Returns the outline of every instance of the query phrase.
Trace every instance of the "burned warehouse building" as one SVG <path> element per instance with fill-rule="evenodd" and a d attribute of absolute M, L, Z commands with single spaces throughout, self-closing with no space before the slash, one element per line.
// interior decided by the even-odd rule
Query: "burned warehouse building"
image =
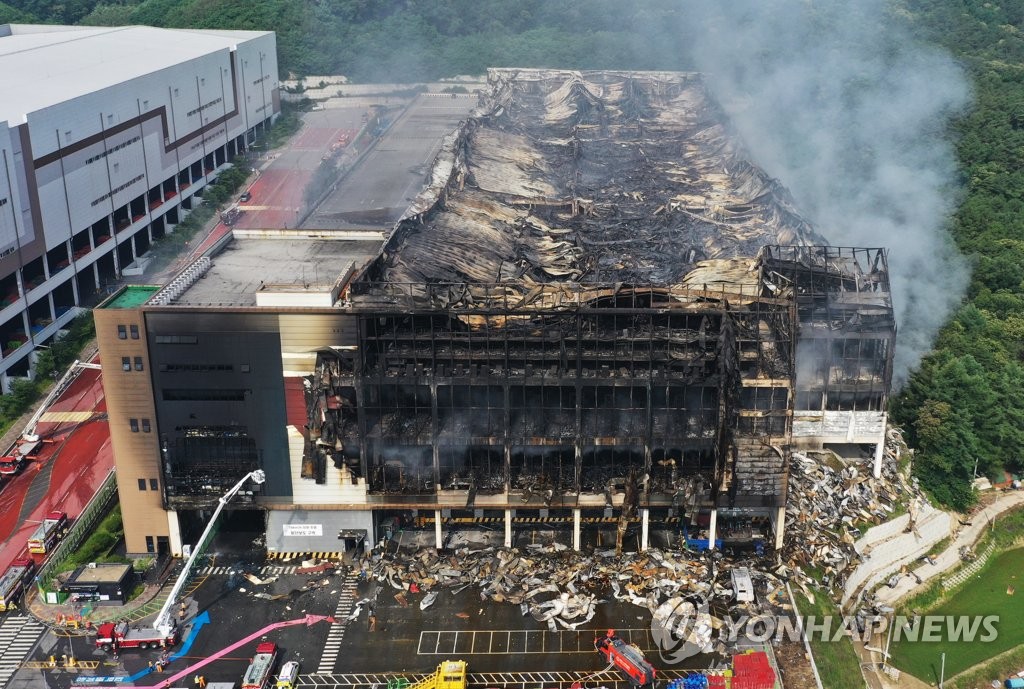
<path fill-rule="evenodd" d="M 477 110 L 444 140 L 425 187 L 379 246 L 325 236 L 264 239 L 238 236 L 195 269 L 201 276 L 158 291 L 137 308 L 144 348 L 152 359 L 153 468 L 168 480 L 159 509 L 199 510 L 214 494 L 175 476 L 221 475 L 230 483 L 258 464 L 269 477 L 251 506 L 268 511 L 269 550 L 327 550 L 312 532 L 288 527 L 320 522 L 323 540 L 343 531 L 378 539 L 393 523 L 433 523 L 438 538 L 460 519 L 504 521 L 507 546 L 517 519 L 548 519 L 573 525 L 573 547 L 587 524 L 610 524 L 620 538 L 634 524 L 639 548 L 647 548 L 650 524 L 665 524 L 699 542 L 781 546 L 791 452 L 798 447 L 864 451 L 884 443 L 886 402 L 891 380 L 895 329 L 884 248 L 831 247 L 800 214 L 786 190 L 752 162 L 698 73 L 493 69 Z M 195 420 L 177 411 L 183 374 L 164 375 L 183 338 L 195 338 L 210 362 L 223 360 L 238 337 L 265 350 L 247 372 L 207 369 L 193 382 L 221 390 Z M 285 270 L 289 259 L 315 263 L 323 284 L 279 285 L 266 278 L 251 289 L 238 275 L 262 250 Z M 260 389 L 228 379 L 257 375 Z M 126 319 L 110 308 L 96 311 L 101 319 Z"/>

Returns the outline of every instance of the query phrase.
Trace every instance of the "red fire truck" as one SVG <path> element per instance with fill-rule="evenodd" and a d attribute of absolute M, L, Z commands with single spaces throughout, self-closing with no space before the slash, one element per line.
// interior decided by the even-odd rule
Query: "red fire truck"
<path fill-rule="evenodd" d="M 177 627 L 168 634 L 163 634 L 158 630 L 152 627 L 132 626 L 128 621 L 110 622 L 99 625 L 96 636 L 95 646 L 106 652 L 135 648 L 143 650 L 151 648 L 170 648 L 178 643 L 178 632 Z"/>
<path fill-rule="evenodd" d="M 599 653 L 607 658 L 608 662 L 623 672 L 628 678 L 631 684 L 636 687 L 649 686 L 653 687 L 655 679 L 655 670 L 645 659 L 642 652 L 634 646 L 628 644 L 615 635 L 615 630 L 609 629 L 605 637 L 596 637 L 595 642 L 595 647 Z"/>
<path fill-rule="evenodd" d="M 17 453 L 0 457 L 0 475 L 12 476 L 18 472 L 22 466 L 25 460 L 24 456 Z"/>
<path fill-rule="evenodd" d="M 30 553 L 43 554 L 51 551 L 56 542 L 66 534 L 68 529 L 68 519 L 66 513 L 59 511 L 55 511 L 47 514 L 42 522 L 28 540 L 28 548 Z"/>
<path fill-rule="evenodd" d="M 10 609 L 15 609 L 27 586 L 31 583 L 35 568 L 35 563 L 30 559 L 15 559 L 0 579 L 0 611 L 6 611 Z"/>
<path fill-rule="evenodd" d="M 11 476 L 17 473 L 25 464 L 27 458 L 35 456 L 39 449 L 42 441 L 24 442 L 15 447 L 10 455 L 0 456 L 0 475 L 4 475 Z"/>
<path fill-rule="evenodd" d="M 277 646 L 272 642 L 264 642 L 257 646 L 256 653 L 243 678 L 242 689 L 263 689 L 267 687 L 278 652 Z"/>

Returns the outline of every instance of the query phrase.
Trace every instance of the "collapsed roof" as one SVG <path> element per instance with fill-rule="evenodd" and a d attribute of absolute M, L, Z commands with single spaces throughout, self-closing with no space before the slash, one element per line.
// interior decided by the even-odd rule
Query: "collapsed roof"
<path fill-rule="evenodd" d="M 502 296 L 523 296 L 544 283 L 616 284 L 668 286 L 686 284 L 686 275 L 705 259 L 754 258 L 763 245 L 823 244 L 780 183 L 752 163 L 698 73 L 493 69 L 489 71 L 489 90 L 475 114 L 447 139 L 428 185 L 392 232 L 381 253 L 364 274 L 363 283 L 437 283 L 502 284 Z M 719 268 L 736 273 L 732 262 L 701 263 L 701 282 L 713 281 Z"/>

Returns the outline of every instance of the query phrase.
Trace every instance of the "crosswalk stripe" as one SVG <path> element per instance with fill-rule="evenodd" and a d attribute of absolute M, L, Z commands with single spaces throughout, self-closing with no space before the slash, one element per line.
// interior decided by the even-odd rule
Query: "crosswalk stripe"
<path fill-rule="evenodd" d="M 27 657 L 45 631 L 45 627 L 28 616 L 9 614 L 0 618 L 0 686 L 4 686 L 17 671 L 19 666 Z"/>
<path fill-rule="evenodd" d="M 354 609 L 357 585 L 353 578 L 346 578 L 341 590 L 334 617 L 336 621 L 331 627 L 328 635 L 317 671 L 318 676 L 332 673 L 340 651 L 346 628 L 345 620 Z"/>

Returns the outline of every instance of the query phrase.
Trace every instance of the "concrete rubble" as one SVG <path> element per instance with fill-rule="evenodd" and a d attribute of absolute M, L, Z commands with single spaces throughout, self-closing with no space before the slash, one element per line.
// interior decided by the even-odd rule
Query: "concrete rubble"
<path fill-rule="evenodd" d="M 402 599 L 417 591 L 426 594 L 419 604 L 423 611 L 448 591 L 455 594 L 471 588 L 477 590 L 481 600 L 518 605 L 524 617 L 529 616 L 551 631 L 575 630 L 594 619 L 598 606 L 616 601 L 640 607 L 672 633 L 683 633 L 702 650 L 728 652 L 720 640 L 712 641 L 713 631 L 723 625 L 717 617 L 737 607 L 731 579 L 732 564 L 720 554 L 671 553 L 653 549 L 643 553 L 626 553 L 618 557 L 613 549 L 584 554 L 554 544 L 521 550 L 497 547 L 465 548 L 439 553 L 429 548 L 377 558 L 372 572 L 377 580 L 397 591 Z M 760 595 L 760 603 L 738 606 L 748 613 L 775 606 L 785 582 L 773 574 L 751 568 L 750 574 Z M 690 609 L 698 612 L 696 625 L 687 622 Z"/>
<path fill-rule="evenodd" d="M 578 553 L 559 543 L 533 544 L 523 549 L 467 546 L 439 552 L 432 548 L 375 555 L 365 567 L 405 605 L 410 594 L 426 594 L 418 603 L 424 611 L 444 595 L 475 589 L 481 600 L 514 605 L 550 631 L 574 630 L 592 621 L 600 604 L 627 603 L 647 611 L 656 626 L 706 652 L 730 653 L 728 634 L 720 633 L 730 617 L 768 613 L 787 614 L 791 608 L 784 590 L 788 581 L 810 596 L 819 583 L 836 598 L 850 574 L 871 552 L 859 552 L 855 545 L 863 530 L 908 512 L 908 532 L 916 529 L 914 514 L 926 501 L 916 482 L 898 467 L 904 445 L 898 429 L 889 429 L 882 458 L 880 479 L 872 476 L 874 459 L 845 460 L 830 452 L 793 453 L 786 514 L 787 536 L 785 549 L 760 558 L 737 553 L 660 550 L 617 554 L 614 549 Z M 856 614 L 859 621 L 869 622 L 880 613 L 867 602 Z M 740 593 L 736 581 L 744 582 Z"/>
<path fill-rule="evenodd" d="M 812 569 L 821 574 L 821 583 L 831 591 L 842 590 L 849 575 L 869 553 L 859 553 L 855 544 L 867 528 L 884 522 L 905 511 L 910 513 L 908 530 L 914 529 L 915 514 L 925 498 L 909 471 L 900 472 L 898 463 L 904 443 L 898 429 L 889 428 L 882 459 L 880 479 L 872 477 L 874 459 L 842 460 L 830 452 L 803 454 L 795 451 L 792 456 L 786 514 L 787 526 L 786 544 L 781 556 L 786 571 L 796 574 L 803 583 L 810 583 L 803 570 Z"/>

